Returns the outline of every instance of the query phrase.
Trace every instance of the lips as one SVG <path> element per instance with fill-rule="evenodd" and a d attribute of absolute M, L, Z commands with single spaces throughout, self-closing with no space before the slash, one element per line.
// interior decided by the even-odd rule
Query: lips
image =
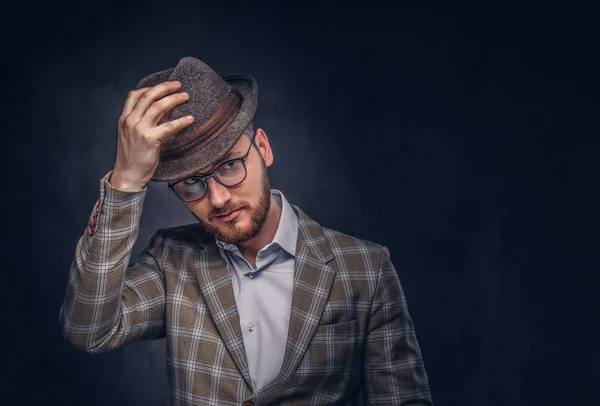
<path fill-rule="evenodd" d="M 237 209 L 225 214 L 217 215 L 215 216 L 219 219 L 226 222 L 231 220 L 238 216 L 242 209 L 240 208 L 241 209 Z"/>

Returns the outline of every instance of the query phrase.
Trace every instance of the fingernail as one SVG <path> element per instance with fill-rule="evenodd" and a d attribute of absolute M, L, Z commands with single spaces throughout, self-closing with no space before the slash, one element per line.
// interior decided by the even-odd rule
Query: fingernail
<path fill-rule="evenodd" d="M 190 116 L 186 116 L 185 119 L 189 121 L 193 120 L 193 116 L 189 115 Z"/>

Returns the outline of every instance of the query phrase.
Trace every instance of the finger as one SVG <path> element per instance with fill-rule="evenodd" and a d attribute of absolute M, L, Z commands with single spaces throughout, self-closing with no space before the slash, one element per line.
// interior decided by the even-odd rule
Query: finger
<path fill-rule="evenodd" d="M 122 121 L 131 113 L 140 96 L 147 90 L 151 87 L 145 87 L 139 89 L 133 90 L 129 92 L 125 102 L 123 110 L 119 120 Z"/>
<path fill-rule="evenodd" d="M 163 111 L 158 117 L 157 121 L 156 122 L 153 126 L 156 127 L 160 122 L 163 118 L 166 113 L 166 111 Z"/>
<path fill-rule="evenodd" d="M 188 100 L 190 96 L 185 92 L 170 95 L 154 102 L 152 104 L 146 111 L 140 121 L 140 123 L 149 126 L 155 127 L 166 112 L 170 111 L 176 106 Z"/>
<path fill-rule="evenodd" d="M 151 136 L 160 141 L 164 140 L 167 137 L 179 131 L 193 123 L 194 120 L 192 116 L 186 116 L 175 120 L 169 121 L 160 125 L 156 127 L 150 132 Z"/>
<path fill-rule="evenodd" d="M 181 82 L 163 82 L 142 93 L 138 99 L 130 115 L 133 122 L 138 122 L 143 116 L 148 108 L 157 100 L 162 98 L 170 93 L 177 91 L 181 86 Z"/>

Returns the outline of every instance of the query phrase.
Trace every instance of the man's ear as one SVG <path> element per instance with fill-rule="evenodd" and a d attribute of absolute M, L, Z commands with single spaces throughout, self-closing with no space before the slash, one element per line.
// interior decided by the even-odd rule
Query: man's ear
<path fill-rule="evenodd" d="M 265 132 L 262 128 L 257 128 L 255 138 L 255 143 L 264 160 L 267 167 L 270 167 L 273 163 L 274 159 L 272 150 L 267 136 Z"/>

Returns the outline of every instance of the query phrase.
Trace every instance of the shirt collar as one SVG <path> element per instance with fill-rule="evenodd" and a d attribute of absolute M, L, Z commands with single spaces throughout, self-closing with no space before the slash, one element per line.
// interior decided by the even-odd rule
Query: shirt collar
<path fill-rule="evenodd" d="M 275 200 L 281 207 L 282 210 L 277 229 L 274 237 L 271 243 L 266 246 L 276 245 L 276 244 L 282 248 L 291 255 L 295 257 L 298 232 L 298 218 L 295 212 L 281 191 L 275 189 L 271 189 L 271 193 Z M 217 239 L 216 238 L 217 245 L 225 250 L 232 251 L 237 251 L 237 247 L 235 245 L 226 243 Z"/>

